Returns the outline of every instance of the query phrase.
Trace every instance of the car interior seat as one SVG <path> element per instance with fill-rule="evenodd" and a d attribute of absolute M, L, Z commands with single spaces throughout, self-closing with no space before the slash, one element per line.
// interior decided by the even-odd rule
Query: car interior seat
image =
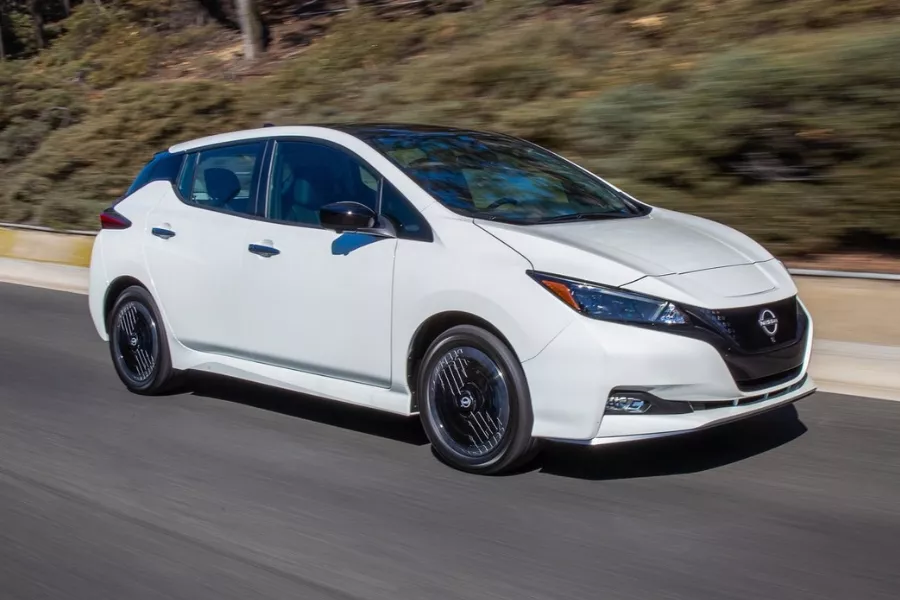
<path fill-rule="evenodd" d="M 282 196 L 282 220 L 316 225 L 320 224 L 318 212 L 321 207 L 333 201 L 328 193 L 327 184 L 327 176 L 320 170 L 313 168 L 300 168 L 295 165 L 292 169 L 293 173 L 293 182 Z"/>
<path fill-rule="evenodd" d="M 235 199 L 241 190 L 240 182 L 236 174 L 229 169 L 221 168 L 209 168 L 204 171 L 204 179 L 207 193 L 210 199 L 210 206 L 216 208 L 225 208 L 231 210 L 237 210 L 237 208 L 231 204 Z"/>

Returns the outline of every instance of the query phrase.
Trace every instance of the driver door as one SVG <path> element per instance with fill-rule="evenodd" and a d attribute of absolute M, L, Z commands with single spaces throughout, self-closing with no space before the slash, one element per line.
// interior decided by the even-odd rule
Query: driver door
<path fill-rule="evenodd" d="M 380 177 L 349 151 L 315 141 L 278 141 L 273 153 L 265 219 L 252 222 L 242 281 L 255 309 L 242 315 L 249 353 L 262 362 L 310 373 L 383 387 L 391 385 L 391 317 L 394 257 L 397 239 L 357 233 L 339 234 L 319 226 L 318 208 L 336 201 L 357 201 L 375 209 Z"/>

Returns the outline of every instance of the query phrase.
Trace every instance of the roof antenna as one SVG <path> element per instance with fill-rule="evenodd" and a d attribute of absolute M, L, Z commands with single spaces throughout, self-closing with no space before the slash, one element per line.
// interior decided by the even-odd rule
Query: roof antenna
<path fill-rule="evenodd" d="M 265 128 L 269 127 L 273 127 L 275 126 L 274 124 L 270 122 L 267 122 L 263 124 L 264 129 Z"/>

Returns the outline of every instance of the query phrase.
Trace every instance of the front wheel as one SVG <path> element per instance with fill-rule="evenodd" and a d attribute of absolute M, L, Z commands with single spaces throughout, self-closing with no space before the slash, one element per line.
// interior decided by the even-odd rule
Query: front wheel
<path fill-rule="evenodd" d="M 451 328 L 439 336 L 431 345 L 422 362 L 418 377 L 420 415 L 426 433 L 434 449 L 443 460 L 455 468 L 473 473 L 494 474 L 514 469 L 532 457 L 536 445 L 531 436 L 533 419 L 527 383 L 520 364 L 510 349 L 494 335 L 478 327 L 464 325 Z"/>
<path fill-rule="evenodd" d="M 162 393 L 169 389 L 175 378 L 163 325 L 153 298 L 147 290 L 139 286 L 132 286 L 123 291 L 117 299 L 109 316 L 108 327 L 110 352 L 117 375 L 129 390 L 135 393 L 149 395 Z"/>

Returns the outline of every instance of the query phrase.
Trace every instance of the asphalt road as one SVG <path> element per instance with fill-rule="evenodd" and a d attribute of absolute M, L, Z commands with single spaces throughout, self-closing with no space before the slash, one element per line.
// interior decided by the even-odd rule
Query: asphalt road
<path fill-rule="evenodd" d="M 816 599 L 876 600 L 900 598 L 900 403 L 817 394 L 790 408 L 698 436 L 602 449 L 551 447 L 529 472 L 503 478 L 468 477 L 436 462 L 415 422 L 224 380 L 197 380 L 195 393 L 148 399 L 125 393 L 87 316 L 86 297 L 0 284 L 0 599 L 133 600 L 156 598 L 202 599 L 545 599 Z"/>

